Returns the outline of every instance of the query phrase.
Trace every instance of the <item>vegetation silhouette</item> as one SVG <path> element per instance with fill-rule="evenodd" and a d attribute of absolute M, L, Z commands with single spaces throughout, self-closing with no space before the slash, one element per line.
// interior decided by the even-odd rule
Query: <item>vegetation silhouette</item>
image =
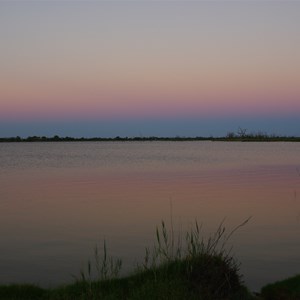
<path fill-rule="evenodd" d="M 0 285 L 0 299 L 10 300 L 25 299 L 54 300 L 90 300 L 94 299 L 109 300 L 154 300 L 182 300 L 186 299 L 193 300 L 199 299 L 210 300 L 300 300 L 300 274 L 282 281 L 267 285 L 262 288 L 260 293 L 251 293 L 243 283 L 242 276 L 239 271 L 239 264 L 232 255 L 227 243 L 229 239 L 238 229 L 246 224 L 251 219 L 249 218 L 228 233 L 227 235 L 223 220 L 213 235 L 204 240 L 201 227 L 197 224 L 184 234 L 174 235 L 173 223 L 169 229 L 163 220 L 161 226 L 156 228 L 156 241 L 153 248 L 146 248 L 144 259 L 130 275 L 123 277 L 118 276 L 122 266 L 122 261 L 109 255 L 105 240 L 103 246 L 103 251 L 96 246 L 94 250 L 94 259 L 88 260 L 86 268 L 81 270 L 74 283 L 46 289 L 32 284 L 20 284 Z"/>
<path fill-rule="evenodd" d="M 165 299 L 180 300 L 186 299 L 225 300 L 241 300 L 254 299 L 249 291 L 243 284 L 242 277 L 239 272 L 239 264 L 231 254 L 231 248 L 226 247 L 228 240 L 236 230 L 245 225 L 249 220 L 250 217 L 227 234 L 223 220 L 214 233 L 206 239 L 203 236 L 201 227 L 196 221 L 194 226 L 183 235 L 181 233 L 174 235 L 174 227 L 169 228 L 163 220 L 156 230 L 156 239 L 152 248 L 147 248 L 144 259 L 131 274 L 125 277 L 119 277 L 122 261 L 108 255 L 106 243 L 103 244 L 103 250 L 101 254 L 97 246 L 94 250 L 94 259 L 88 261 L 86 266 L 75 279 L 75 283 L 51 289 L 45 289 L 32 285 L 16 285 L 0 286 L 0 299 L 58 299 L 71 300 L 98 299 L 117 300 L 121 299 L 128 300 L 150 300 L 154 299 L 161 300 Z"/>
<path fill-rule="evenodd" d="M 118 136 L 114 137 L 80 137 L 80 138 L 65 136 L 67 137 L 61 137 L 55 134 L 53 137 L 39 136 L 29 136 L 25 138 L 21 138 L 20 136 L 12 137 L 4 137 L 0 138 L 0 142 L 67 142 L 124 142 L 147 141 L 191 141 L 214 141 L 243 142 L 300 142 L 300 136 L 285 136 L 273 134 L 268 134 L 262 131 L 247 133 L 247 129 L 239 127 L 237 132 L 228 132 L 226 136 L 216 137 L 208 136 L 202 136 L 188 137 L 184 136 L 164 137 L 150 136 L 144 137 L 138 136 L 140 137 L 122 137 Z"/>

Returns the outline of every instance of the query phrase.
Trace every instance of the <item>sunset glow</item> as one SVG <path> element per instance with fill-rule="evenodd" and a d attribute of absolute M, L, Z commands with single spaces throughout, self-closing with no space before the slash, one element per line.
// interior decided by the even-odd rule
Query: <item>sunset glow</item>
<path fill-rule="evenodd" d="M 145 118 L 149 121 L 157 119 L 170 119 L 174 122 L 179 118 L 241 118 L 274 118 L 278 117 L 293 118 L 300 113 L 300 30 L 300 3 L 293 1 L 272 2 L 202 1 L 197 2 L 181 1 L 104 2 L 32 1 L 17 2 L 1 1 L 0 6 L 0 34 L 1 38 L 0 103 L 1 135 L 13 134 L 8 128 L 15 122 L 26 122 L 88 121 L 139 120 Z M 273 123 L 269 123 L 263 130 L 275 131 L 280 129 Z M 296 134 L 294 128 L 284 134 Z M 222 125 L 218 133 L 224 134 Z M 189 127 L 185 131 L 189 136 Z M 118 134 L 115 130 L 111 135 Z"/>

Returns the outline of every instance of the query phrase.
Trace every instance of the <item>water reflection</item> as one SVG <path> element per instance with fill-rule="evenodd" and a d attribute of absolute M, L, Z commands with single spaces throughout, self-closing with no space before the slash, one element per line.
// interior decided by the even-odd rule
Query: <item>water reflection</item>
<path fill-rule="evenodd" d="M 110 252 L 124 259 L 127 269 L 142 257 L 145 246 L 152 244 L 155 226 L 163 219 L 168 220 L 170 215 L 170 199 L 173 204 L 173 215 L 175 227 L 185 229 L 197 218 L 207 233 L 213 232 L 225 216 L 227 228 L 233 227 L 252 215 L 252 221 L 232 238 L 235 253 L 242 263 L 242 271 L 249 286 L 255 289 L 268 282 L 300 272 L 300 228 L 299 215 L 300 209 L 299 196 L 299 175 L 297 169 L 300 164 L 298 156 L 300 145 L 291 143 L 195 143 L 163 143 L 138 143 L 28 144 L 4 144 L 0 150 L 1 169 L 0 174 L 1 200 L 0 205 L 1 263 L 0 282 L 35 282 L 44 285 L 52 285 L 71 280 L 71 274 L 77 274 L 83 263 L 91 256 L 94 245 L 105 237 L 108 241 Z"/>

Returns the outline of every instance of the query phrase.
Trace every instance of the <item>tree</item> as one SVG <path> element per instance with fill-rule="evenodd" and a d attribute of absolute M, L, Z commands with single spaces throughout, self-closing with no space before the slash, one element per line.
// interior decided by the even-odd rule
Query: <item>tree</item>
<path fill-rule="evenodd" d="M 237 132 L 238 136 L 243 138 L 244 137 L 246 136 L 247 129 L 246 129 L 239 127 Z"/>

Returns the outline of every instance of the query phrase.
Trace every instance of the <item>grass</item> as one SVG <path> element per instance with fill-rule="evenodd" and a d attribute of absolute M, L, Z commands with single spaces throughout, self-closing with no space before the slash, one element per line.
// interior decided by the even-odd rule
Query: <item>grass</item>
<path fill-rule="evenodd" d="M 298 275 L 293 277 L 264 286 L 261 291 L 261 296 L 266 300 L 299 300 L 300 298 L 300 275 Z"/>
<path fill-rule="evenodd" d="M 9 285 L 1 285 L 0 288 L 0 299 L 7 299 L 18 300 L 25 299 L 23 300 L 31 299 L 29 300 L 43 299 L 46 293 L 47 292 L 43 289 L 37 286 L 30 284 L 13 284 Z"/>
<path fill-rule="evenodd" d="M 214 300 L 240 300 L 255 299 L 243 284 L 242 277 L 239 271 L 239 264 L 232 255 L 227 246 L 228 240 L 234 232 L 247 223 L 248 219 L 227 234 L 223 221 L 214 234 L 207 239 L 203 238 L 201 228 L 196 221 L 194 227 L 184 235 L 180 234 L 175 236 L 172 224 L 170 230 L 163 221 L 160 227 L 156 227 L 156 241 L 153 247 L 146 248 L 144 259 L 132 273 L 125 277 L 119 278 L 120 271 L 122 266 L 122 261 L 108 255 L 106 242 L 103 246 L 102 256 L 99 249 L 95 246 L 93 259 L 88 261 L 85 269 L 80 272 L 74 283 L 51 289 L 45 289 L 32 285 L 0 285 L 0 299 L 10 299 L 15 300 L 19 299 L 64 300 L 83 300 L 88 299 L 119 300 L 153 300 L 157 299 L 162 300 L 166 299 L 175 300 L 193 299 Z M 266 293 L 271 288 L 266 288 L 262 295 Z M 285 299 L 300 299 L 298 298 L 281 298 Z M 265 298 L 269 300 L 278 298 Z"/>

